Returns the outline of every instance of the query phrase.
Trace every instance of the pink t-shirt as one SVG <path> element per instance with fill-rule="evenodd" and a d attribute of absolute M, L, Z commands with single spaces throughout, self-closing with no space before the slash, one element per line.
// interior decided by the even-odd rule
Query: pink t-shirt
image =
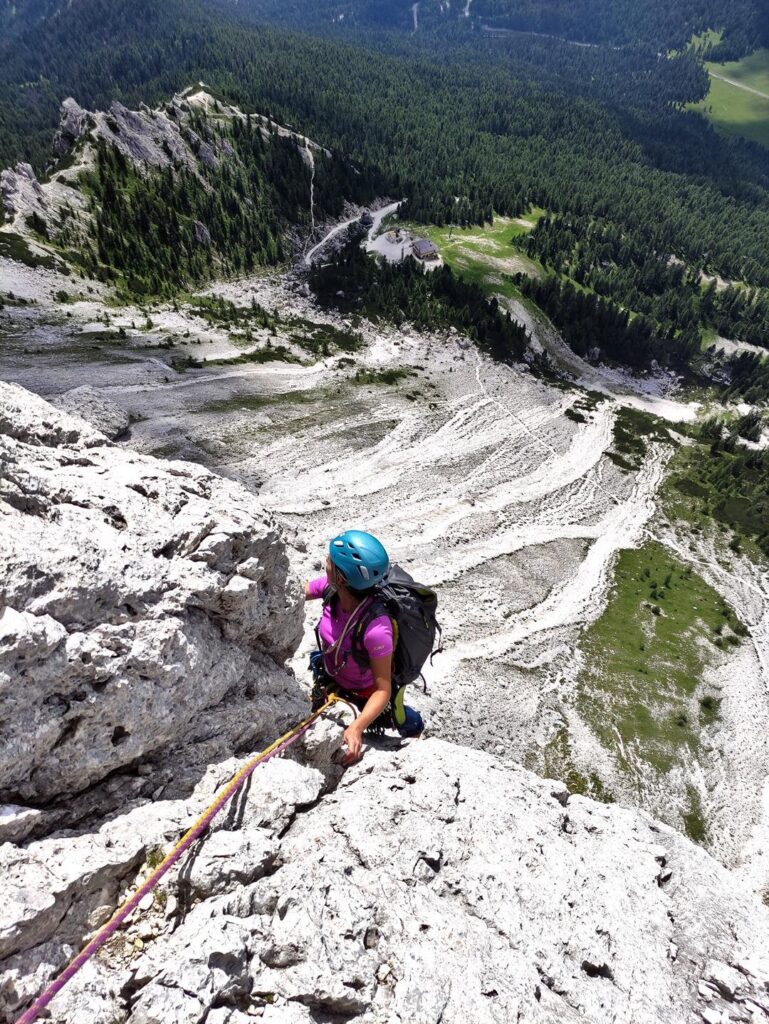
<path fill-rule="evenodd" d="M 350 614 L 340 608 L 338 600 L 324 606 L 319 628 L 325 667 L 328 674 L 343 687 L 352 691 L 365 691 L 374 688 L 374 679 L 370 668 L 359 665 L 352 653 L 352 638 L 355 631 L 355 622 L 351 623 L 345 633 L 345 628 L 352 616 L 356 619 L 363 613 L 368 602 L 364 601 Z M 370 657 L 383 657 L 393 653 L 393 633 L 391 620 L 386 614 L 372 619 L 363 637 L 363 644 Z M 320 599 L 328 582 L 327 577 L 323 576 L 313 580 L 309 583 L 308 594 L 311 599 Z M 330 650 L 344 632 L 344 637 L 336 650 Z"/>

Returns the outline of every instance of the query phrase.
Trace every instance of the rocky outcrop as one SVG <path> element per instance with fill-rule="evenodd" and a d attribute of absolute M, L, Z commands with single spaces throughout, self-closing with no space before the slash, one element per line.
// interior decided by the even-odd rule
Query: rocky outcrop
<path fill-rule="evenodd" d="M 59 128 L 54 138 L 54 152 L 59 157 L 65 157 L 71 153 L 91 122 L 91 115 L 78 104 L 73 98 L 69 97 L 62 102 Z"/>
<path fill-rule="evenodd" d="M 0 172 L 0 195 L 6 215 L 10 218 L 38 216 L 43 222 L 47 220 L 49 213 L 47 198 L 43 187 L 39 182 L 31 165 L 27 163 L 19 163 L 13 168 Z"/>
<path fill-rule="evenodd" d="M 211 247 L 212 242 L 210 233 L 207 227 L 199 221 L 194 221 L 193 227 L 194 231 L 194 235 L 196 243 L 207 248 Z"/>
<path fill-rule="evenodd" d="M 163 110 L 151 110 L 146 107 L 139 111 L 132 111 L 117 101 L 113 101 L 108 111 L 92 114 L 95 136 L 103 139 L 117 149 L 128 159 L 140 166 L 144 165 L 156 168 L 179 166 L 196 167 L 196 157 L 183 137 L 182 128 Z"/>
<path fill-rule="evenodd" d="M 200 178 L 206 190 L 211 187 L 210 176 L 222 168 L 223 162 L 239 159 L 226 135 L 207 126 L 202 136 L 193 130 L 194 113 L 215 114 L 218 122 L 246 121 L 246 116 L 239 108 L 217 101 L 202 84 L 175 96 L 169 103 L 154 109 L 142 103 L 135 111 L 114 100 L 106 111 L 86 111 L 71 96 L 62 102 L 60 123 L 53 142 L 54 156 L 62 160 L 40 183 L 30 165 L 23 163 L 0 173 L 0 201 L 11 232 L 22 235 L 35 253 L 60 262 L 60 251 L 48 247 L 45 241 L 59 242 L 64 250 L 76 250 L 88 244 L 92 234 L 94 212 L 89 189 L 83 189 L 83 174 L 94 170 L 100 145 L 115 150 L 142 175 L 162 170 L 178 170 Z M 316 153 L 332 154 L 309 139 L 261 115 L 252 114 L 252 122 L 259 127 L 266 142 L 272 142 L 276 136 L 291 143 L 310 167 Z M 211 245 L 210 229 L 198 221 L 194 226 L 196 243 L 207 248 Z"/>
<path fill-rule="evenodd" d="M 51 404 L 62 411 L 84 419 L 111 440 L 123 438 L 129 433 L 130 419 L 126 412 L 90 385 L 86 385 L 70 390 L 52 399 Z"/>
<path fill-rule="evenodd" d="M 125 932 L 56 999 L 54 1017 L 62 1024 L 211 1024 L 244 1024 L 255 1016 L 267 1021 L 444 1024 L 525 1021 L 553 1024 L 757 1021 L 769 1019 L 769 911 L 739 889 L 729 872 L 682 836 L 637 812 L 595 803 L 489 756 L 430 739 L 401 750 L 374 749 L 325 797 L 323 776 L 310 763 L 339 741 L 338 727 L 321 725 L 299 764 L 280 760 L 258 770 L 249 793 L 222 819 Z M 3 996 L 7 1015 L 64 962 L 63 944 L 78 945 L 138 874 L 153 843 L 165 849 L 239 763 L 212 768 L 187 804 L 159 803 L 108 822 L 95 836 L 61 837 L 0 853 L 6 897 L 0 916 L 0 955 L 6 955 Z"/>
<path fill-rule="evenodd" d="M 11 804 L 40 803 L 79 792 L 153 752 L 222 727 L 215 710 L 223 704 L 238 711 L 230 725 L 234 743 L 274 726 L 280 708 L 264 709 L 292 684 L 279 665 L 295 648 L 302 629 L 301 590 L 291 574 L 280 530 L 255 499 L 239 486 L 192 465 L 163 463 L 116 448 L 87 423 L 59 411 L 20 388 L 0 383 L 0 558 L 4 567 L 0 595 L 0 694 L 3 710 L 0 726 L 0 798 Z"/>
<path fill-rule="evenodd" d="M 703 850 L 641 812 L 593 802 L 490 755 L 430 738 L 408 746 L 384 739 L 347 773 L 339 767 L 342 713 L 317 725 L 292 757 L 264 765 L 141 909 L 57 997 L 51 1009 L 56 1024 L 244 1024 L 253 1019 L 286 1024 L 360 1020 L 361 1024 L 505 1024 L 517 1020 L 543 1024 L 682 1024 L 769 1021 L 769 908 Z M 279 664 L 294 649 L 301 626 L 301 593 L 289 569 L 283 535 L 251 494 L 197 466 L 157 461 L 117 447 L 92 426 L 11 385 L 0 385 L 0 553 L 4 568 L 0 602 L 0 857 L 0 1023 L 10 1024 L 159 861 L 248 757 L 306 711 L 297 683 Z"/>

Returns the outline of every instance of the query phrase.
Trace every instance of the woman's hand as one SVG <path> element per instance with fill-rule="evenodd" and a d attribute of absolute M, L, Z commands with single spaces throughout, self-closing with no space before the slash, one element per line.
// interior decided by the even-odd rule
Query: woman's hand
<path fill-rule="evenodd" d="M 348 766 L 360 759 L 361 755 L 363 728 L 360 727 L 358 719 L 346 728 L 343 735 L 343 741 L 348 749 L 344 757 L 342 762 L 344 766 Z"/>

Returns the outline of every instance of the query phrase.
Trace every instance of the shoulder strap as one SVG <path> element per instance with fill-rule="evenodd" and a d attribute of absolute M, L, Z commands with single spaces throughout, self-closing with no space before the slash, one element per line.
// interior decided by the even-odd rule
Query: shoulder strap
<path fill-rule="evenodd" d="M 353 656 L 357 663 L 363 667 L 368 667 L 370 659 L 364 643 L 365 634 L 374 619 L 384 615 L 388 616 L 393 625 L 394 641 L 397 634 L 397 625 L 390 614 L 386 603 L 382 597 L 375 596 L 357 623 L 353 634 L 351 648 Z"/>

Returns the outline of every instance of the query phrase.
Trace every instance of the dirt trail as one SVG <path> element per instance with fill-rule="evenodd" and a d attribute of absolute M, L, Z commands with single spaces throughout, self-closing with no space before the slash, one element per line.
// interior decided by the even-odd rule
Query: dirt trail
<path fill-rule="evenodd" d="M 765 99 L 769 101 L 769 94 L 737 81 L 728 77 L 709 70 L 709 75 L 713 78 L 717 79 L 742 90 L 748 92 Z"/>
<path fill-rule="evenodd" d="M 321 240 L 317 243 L 304 255 L 303 260 L 305 266 L 310 267 L 316 254 L 320 253 L 330 241 L 359 220 L 357 216 L 346 220 L 330 228 Z M 369 245 L 375 237 L 383 219 L 396 211 L 400 205 L 399 201 L 388 205 L 376 211 L 372 211 L 373 223 L 368 232 L 367 241 Z"/>

